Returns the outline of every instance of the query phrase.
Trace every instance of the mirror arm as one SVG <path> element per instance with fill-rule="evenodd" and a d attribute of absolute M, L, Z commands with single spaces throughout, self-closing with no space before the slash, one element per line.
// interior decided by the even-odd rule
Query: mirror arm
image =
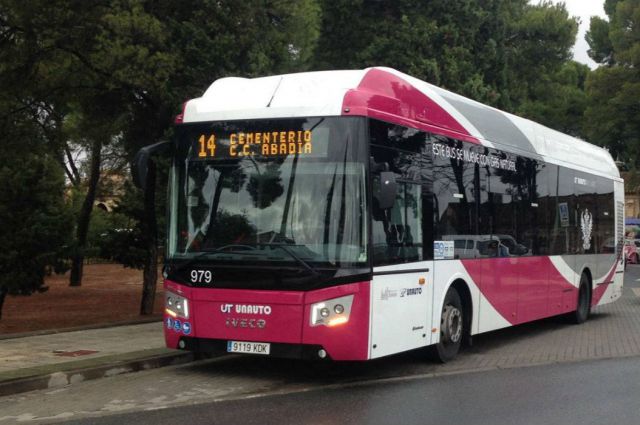
<path fill-rule="evenodd" d="M 152 157 L 168 152 L 173 144 L 169 140 L 146 146 L 139 150 L 134 159 L 132 166 L 132 175 L 134 183 L 138 188 L 145 189 L 147 181 L 149 163 L 152 159 Z"/>

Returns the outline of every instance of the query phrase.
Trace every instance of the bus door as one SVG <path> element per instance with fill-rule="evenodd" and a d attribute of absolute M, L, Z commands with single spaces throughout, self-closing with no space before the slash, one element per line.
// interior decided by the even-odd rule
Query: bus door
<path fill-rule="evenodd" d="M 433 261 L 424 261 L 424 253 L 423 202 L 430 198 L 423 193 L 424 186 L 416 182 L 398 180 L 395 202 L 391 209 L 381 210 L 374 204 L 372 226 L 373 260 L 374 266 L 371 287 L 371 325 L 370 358 L 376 358 L 428 345 L 431 343 L 431 308 L 433 297 Z"/>

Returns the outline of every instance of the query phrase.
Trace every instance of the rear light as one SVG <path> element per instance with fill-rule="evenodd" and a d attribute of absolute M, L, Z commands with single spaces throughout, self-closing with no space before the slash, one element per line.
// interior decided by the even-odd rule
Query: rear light
<path fill-rule="evenodd" d="M 354 295 L 350 295 L 342 297 L 311 304 L 310 326 L 326 326 L 330 327 L 340 325 L 348 322 Z"/>

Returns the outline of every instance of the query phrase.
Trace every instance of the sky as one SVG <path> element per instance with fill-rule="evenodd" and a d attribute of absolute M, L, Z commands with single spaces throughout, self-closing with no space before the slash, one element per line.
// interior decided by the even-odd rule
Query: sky
<path fill-rule="evenodd" d="M 596 67 L 596 63 L 589 58 L 587 54 L 588 45 L 584 38 L 589 26 L 591 16 L 600 16 L 606 19 L 606 16 L 603 8 L 604 0 L 551 0 L 555 3 L 559 3 L 564 2 L 570 15 L 580 19 L 580 25 L 574 50 L 574 59 L 579 62 L 589 65 L 592 69 Z M 529 3 L 538 3 L 538 0 L 533 0 Z"/>

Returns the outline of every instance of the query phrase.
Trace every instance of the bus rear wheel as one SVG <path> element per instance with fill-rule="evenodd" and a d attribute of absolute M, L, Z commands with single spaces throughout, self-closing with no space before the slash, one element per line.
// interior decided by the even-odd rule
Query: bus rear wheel
<path fill-rule="evenodd" d="M 590 313 L 591 307 L 591 283 L 589 278 L 587 274 L 583 273 L 581 277 L 579 286 L 577 307 L 575 311 L 571 314 L 571 321 L 576 324 L 580 324 L 585 322 L 588 318 Z"/>
<path fill-rule="evenodd" d="M 457 290 L 453 287 L 448 290 L 444 300 L 440 326 L 440 340 L 432 349 L 432 356 L 438 361 L 444 363 L 454 359 L 457 355 L 460 349 L 463 340 L 464 330 L 464 313 L 460 296 Z"/>

